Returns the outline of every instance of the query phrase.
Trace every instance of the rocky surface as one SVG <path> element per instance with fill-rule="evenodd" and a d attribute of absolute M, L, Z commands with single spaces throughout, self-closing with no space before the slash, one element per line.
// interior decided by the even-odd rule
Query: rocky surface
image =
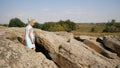
<path fill-rule="evenodd" d="M 117 58 L 119 57 L 117 57 L 113 59 L 111 59 L 107 58 L 102 55 L 101 55 L 98 53 L 81 42 L 76 40 L 72 37 L 70 38 L 69 42 L 64 39 L 67 39 L 59 34 L 59 36 L 51 32 L 42 31 L 38 30 L 36 30 L 36 39 L 37 43 L 41 44 L 41 46 L 44 46 L 47 51 L 49 51 L 50 54 L 52 59 L 53 59 L 53 61 L 57 63 L 57 65 L 61 67 L 62 68 L 114 68 L 118 65 L 119 65 L 120 60 Z M 106 51 L 105 53 L 107 53 Z M 69 33 L 68 34 L 69 36 Z"/>
<path fill-rule="evenodd" d="M 104 45 L 93 40 L 90 40 L 86 39 L 82 42 L 97 52 L 108 58 L 116 58 L 117 56 L 117 54 L 111 52 L 102 47 Z"/>
<path fill-rule="evenodd" d="M 18 32 L 17 33 L 16 28 L 12 28 L 8 29 L 4 28 L 6 29 L 0 29 L 0 68 L 58 68 L 56 64 L 52 61 L 46 58 L 41 52 L 37 53 L 34 51 L 28 48 L 22 44 L 18 42 L 20 41 L 17 40 L 17 37 L 21 36 L 23 31 L 21 30 L 23 29 L 17 28 Z"/>
<path fill-rule="evenodd" d="M 83 42 L 85 40 L 96 40 L 96 37 L 88 36 L 82 35 L 80 36 L 74 36 L 74 38 L 78 40 Z"/>
<path fill-rule="evenodd" d="M 106 54 L 104 55 L 102 54 L 98 52 L 97 53 L 97 49 L 95 50 L 93 45 L 93 48 L 92 48 L 88 46 L 90 44 L 85 44 L 82 40 L 82 42 L 75 39 L 74 40 L 73 34 L 65 32 L 51 32 L 43 31 L 39 29 L 35 29 L 36 42 L 36 51 L 37 52 L 33 51 L 25 46 L 24 36 L 25 30 L 24 32 L 24 28 L 1 28 L 0 26 L 0 68 L 37 68 L 74 68 L 119 68 L 120 66 L 120 59 L 116 54 L 114 58 L 109 58 L 113 55 L 112 53 L 108 51 L 104 49 L 104 47 L 95 46 L 95 48 L 99 48 L 100 49 L 105 52 L 104 54 Z M 109 55 L 106 57 L 105 55 Z M 91 40 L 90 38 L 89 40 Z M 85 41 L 85 38 L 84 39 Z M 95 42 L 95 39 L 94 40 Z"/>
<path fill-rule="evenodd" d="M 106 36 L 103 38 L 103 42 L 105 46 L 106 47 L 111 51 L 112 51 L 118 54 L 119 57 L 120 55 L 120 36 Z"/>

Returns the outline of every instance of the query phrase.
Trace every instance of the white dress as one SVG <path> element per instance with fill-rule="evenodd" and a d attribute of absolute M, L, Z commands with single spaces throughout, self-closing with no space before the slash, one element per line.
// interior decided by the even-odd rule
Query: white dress
<path fill-rule="evenodd" d="M 28 25 L 25 30 L 26 36 L 25 34 L 26 45 L 30 48 L 34 48 L 35 46 L 35 44 L 32 44 L 32 40 L 31 42 L 29 35 L 30 29 L 33 29 L 31 25 Z M 35 39 L 34 36 L 33 32 L 32 34 L 32 37 L 31 37 L 33 41 Z"/>

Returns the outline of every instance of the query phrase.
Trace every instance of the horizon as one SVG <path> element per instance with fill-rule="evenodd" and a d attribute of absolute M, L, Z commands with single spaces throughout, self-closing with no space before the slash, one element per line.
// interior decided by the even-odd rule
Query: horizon
<path fill-rule="evenodd" d="M 107 23 L 112 21 L 113 19 L 112 20 L 105 22 L 75 22 L 71 20 L 69 21 L 71 21 L 77 24 L 102 24 Z M 52 22 L 56 23 L 60 21 L 65 21 L 70 20 L 68 18 L 67 20 L 63 20 L 55 21 L 46 21 L 48 22 L 41 23 L 37 21 L 34 23 L 44 24 L 45 23 Z M 9 23 L 0 23 L 0 25 L 5 25 L 3 24 L 9 25 Z M 25 24 L 27 24 L 27 22 L 25 22 L 18 18 L 20 20 Z M 120 21 L 117 21 L 115 20 L 116 23 L 120 23 Z"/>
<path fill-rule="evenodd" d="M 11 19 L 16 17 L 18 18 L 25 23 L 27 23 L 27 19 L 29 18 L 33 18 L 36 19 L 37 22 L 42 23 L 49 22 L 51 21 L 56 22 L 62 20 L 68 20 L 68 19 L 76 23 L 80 23 L 84 22 L 91 23 L 98 23 L 111 21 L 113 18 L 114 20 L 115 18 L 116 22 L 120 22 L 120 7 L 119 9 L 120 4 L 120 0 L 93 0 L 95 1 L 89 0 L 71 0 L 39 0 L 7 0 L 0 0 L 0 24 L 8 24 L 10 20 Z"/>

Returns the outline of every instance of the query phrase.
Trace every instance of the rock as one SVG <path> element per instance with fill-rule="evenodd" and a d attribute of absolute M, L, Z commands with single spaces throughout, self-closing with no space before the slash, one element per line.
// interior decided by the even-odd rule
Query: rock
<path fill-rule="evenodd" d="M 85 44 L 96 51 L 101 54 L 104 50 L 105 49 L 100 46 L 103 45 L 93 40 L 87 40 L 87 39 L 82 42 Z"/>
<path fill-rule="evenodd" d="M 35 29 L 35 36 L 36 40 L 35 43 L 38 51 L 37 53 L 33 51 L 27 47 L 20 43 L 23 41 L 19 41 L 18 37 L 20 37 L 20 40 L 23 40 L 24 33 L 24 29 L 26 28 L 17 28 L 13 27 L 15 28 L 10 28 L 0 29 L 0 45 L 0 68 L 58 68 L 56 67 L 61 68 L 117 68 L 120 63 L 120 59 L 119 57 L 112 59 L 110 59 L 100 54 L 86 45 L 82 42 L 78 41 L 73 38 L 72 39 L 72 35 L 70 36 L 64 37 L 68 34 L 66 33 L 63 37 L 60 33 L 60 35 L 55 34 L 57 33 L 51 32 L 43 31 L 39 29 Z M 11 36 L 7 36 L 6 34 L 11 34 Z"/>
<path fill-rule="evenodd" d="M 88 39 L 89 40 L 96 40 L 96 37 L 88 36 L 83 35 L 79 36 L 74 36 L 77 37 L 82 40 Z"/>
<path fill-rule="evenodd" d="M 5 38 L 15 42 L 19 42 L 18 39 L 18 37 L 22 37 L 21 38 L 23 37 L 25 33 L 25 29 L 23 28 L 3 28 L 5 29 L 1 29 L 0 32 L 1 30 L 0 35 Z"/>
<path fill-rule="evenodd" d="M 57 68 L 57 66 L 51 61 L 47 59 L 46 58 L 42 53 L 36 53 L 30 49 L 26 48 L 28 47 L 22 46 L 22 45 L 17 43 L 17 44 L 9 40 L 5 40 L 4 39 L 0 40 L 0 45 L 1 43 L 0 48 L 0 68 Z"/>
<path fill-rule="evenodd" d="M 55 34 L 60 36 L 64 38 L 66 40 L 64 41 L 70 42 L 70 38 L 71 39 L 74 37 L 72 33 L 64 32 L 54 32 Z"/>
<path fill-rule="evenodd" d="M 113 59 L 118 58 L 117 54 L 115 53 L 113 53 L 107 50 L 104 50 L 101 54 L 108 58 Z"/>
<path fill-rule="evenodd" d="M 120 58 L 120 37 L 118 36 L 106 36 L 103 38 L 103 42 L 106 48 L 107 48 L 111 51 L 117 53 L 117 54 Z"/>
<path fill-rule="evenodd" d="M 101 43 L 102 45 L 103 43 L 103 37 L 98 37 L 96 40 L 96 41 Z"/>
<path fill-rule="evenodd" d="M 119 60 L 115 58 L 116 59 L 109 59 L 99 54 L 92 49 L 87 46 L 81 42 L 76 40 L 73 38 L 70 39 L 70 42 L 66 42 L 64 38 L 64 37 L 59 36 L 55 34 L 52 32 L 48 32 L 40 30 L 35 30 L 36 34 L 36 43 L 37 41 L 38 45 L 46 47 L 45 48 L 49 53 L 53 61 L 56 62 L 57 65 L 61 68 L 87 68 L 92 67 L 96 68 L 94 67 L 101 68 L 115 68 L 118 63 L 120 62 Z"/>
<path fill-rule="evenodd" d="M 120 65 L 117 65 L 116 68 L 120 68 Z"/>
<path fill-rule="evenodd" d="M 17 35 L 16 32 L 12 31 L 14 32 L 10 31 L 11 29 L 10 27 L 10 30 L 8 29 L 5 30 L 4 28 L 4 30 L 1 35 L 1 30 L 2 31 L 1 29 L 0 31 L 1 36 L 0 34 L 0 68 L 58 68 L 56 64 L 52 61 L 46 58 L 41 52 L 37 53 L 34 51 L 25 46 L 24 46 L 18 41 L 17 40 L 17 36 L 21 35 L 22 34 Z M 19 31 L 21 32 L 18 28 L 17 30 L 19 33 Z M 5 32 L 7 32 L 11 35 L 9 35 Z M 15 29 L 16 31 L 16 28 Z"/>
<path fill-rule="evenodd" d="M 117 57 L 118 56 L 114 53 L 112 53 L 106 50 L 101 46 L 103 45 L 93 40 L 87 40 L 87 39 L 82 42 L 85 44 L 96 51 L 97 52 L 103 55 L 104 56 L 112 59 Z"/>
<path fill-rule="evenodd" d="M 24 45 L 26 45 L 25 40 L 25 38 L 21 37 L 17 37 L 18 41 Z"/>
<path fill-rule="evenodd" d="M 82 42 L 85 40 L 96 40 L 98 38 L 89 36 L 82 35 L 80 36 L 74 36 L 75 39 Z"/>
<path fill-rule="evenodd" d="M 91 68 L 106 68 L 106 67 L 96 62 L 95 64 L 94 62 L 94 64 L 89 67 Z"/>

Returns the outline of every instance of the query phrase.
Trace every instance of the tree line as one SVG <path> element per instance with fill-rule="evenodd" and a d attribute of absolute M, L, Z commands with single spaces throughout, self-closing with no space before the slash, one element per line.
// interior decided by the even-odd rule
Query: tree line
<path fill-rule="evenodd" d="M 76 23 L 72 21 L 68 20 L 62 21 L 64 20 L 61 20 L 57 22 L 46 22 L 43 24 L 41 24 L 37 22 L 36 21 L 33 27 L 36 28 L 48 31 L 67 31 L 68 32 L 78 29 L 78 25 L 76 25 Z M 101 32 L 120 32 L 120 23 L 116 22 L 115 20 L 111 20 L 111 22 L 104 23 L 105 27 L 105 29 Z M 8 26 L 11 27 L 26 27 L 24 26 L 28 25 L 23 22 L 18 18 L 12 18 L 10 21 Z M 98 26 L 91 28 L 91 31 L 89 32 L 96 32 L 96 27 Z"/>
<path fill-rule="evenodd" d="M 48 31 L 65 31 L 69 32 L 76 29 L 76 23 L 73 22 L 69 20 L 64 21 L 62 20 L 61 20 L 57 22 L 46 22 L 43 24 L 41 24 L 37 22 L 36 21 L 33 27 L 36 28 Z M 9 23 L 9 27 L 26 27 L 24 26 L 28 25 L 23 22 L 18 18 L 12 18 Z"/>

